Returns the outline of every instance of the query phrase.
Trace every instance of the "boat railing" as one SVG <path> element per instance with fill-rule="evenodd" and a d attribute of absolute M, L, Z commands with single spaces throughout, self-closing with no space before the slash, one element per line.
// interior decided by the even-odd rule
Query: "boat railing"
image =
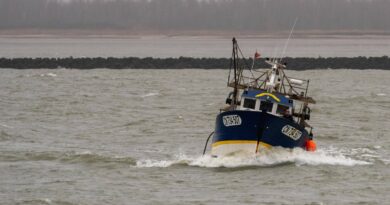
<path fill-rule="evenodd" d="M 281 69 L 282 75 L 280 75 L 281 79 L 272 92 L 280 93 L 284 95 L 287 95 L 294 99 L 311 103 L 316 103 L 313 99 L 307 96 L 308 88 L 309 84 L 309 80 L 306 80 L 297 78 L 287 77 Z M 249 88 L 256 89 L 260 89 L 267 90 L 267 83 L 269 75 L 267 71 L 252 70 L 250 71 L 243 72 L 241 76 L 237 85 L 238 89 L 245 89 Z M 233 78 L 228 84 L 228 86 L 232 87 L 236 86 Z M 256 78 L 253 72 L 255 72 L 257 77 Z"/>

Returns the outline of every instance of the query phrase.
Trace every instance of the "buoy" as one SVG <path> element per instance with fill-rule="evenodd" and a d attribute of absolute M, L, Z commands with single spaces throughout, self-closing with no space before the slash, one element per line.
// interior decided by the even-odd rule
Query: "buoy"
<path fill-rule="evenodd" d="M 306 141 L 306 150 L 308 151 L 312 151 L 313 153 L 316 149 L 316 142 L 315 144 L 314 140 L 310 140 Z"/>

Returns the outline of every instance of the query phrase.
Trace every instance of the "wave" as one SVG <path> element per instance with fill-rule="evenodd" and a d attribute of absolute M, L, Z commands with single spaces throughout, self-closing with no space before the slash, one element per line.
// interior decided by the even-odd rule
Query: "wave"
<path fill-rule="evenodd" d="M 72 152 L 59 152 L 55 151 L 35 152 L 28 152 L 4 151 L 0 153 L 0 161 L 13 161 L 11 162 L 18 161 L 59 161 L 65 163 L 76 163 L 93 164 L 97 163 L 102 164 L 107 164 L 112 163 L 117 164 L 119 163 L 124 164 L 135 165 L 135 159 L 127 156 L 115 156 L 103 155 L 91 152 L 90 151 L 78 152 L 70 151 Z"/>
<path fill-rule="evenodd" d="M 156 93 L 151 92 L 153 93 L 148 93 L 140 96 L 143 98 L 150 97 L 159 95 L 159 93 L 155 92 Z"/>
<path fill-rule="evenodd" d="M 290 164 L 298 166 L 306 166 L 329 165 L 346 166 L 369 165 L 377 162 L 388 165 L 389 161 L 376 152 L 376 148 L 372 149 L 366 148 L 339 149 L 332 147 L 319 149 L 315 152 L 308 152 L 298 148 L 292 149 L 274 148 L 270 150 L 262 150 L 259 154 L 237 153 L 229 156 L 216 158 L 209 155 L 199 156 L 194 156 L 183 154 L 178 154 L 169 159 L 137 159 L 127 156 L 118 156 L 98 154 L 90 151 L 78 152 L 71 151 L 69 152 L 49 151 L 41 152 L 30 152 L 4 151 L 0 152 L 0 161 L 57 161 L 62 163 L 79 164 L 86 164 L 102 166 L 116 166 L 120 164 L 138 168 L 162 167 L 183 166 L 213 168 L 223 167 L 228 168 L 253 167 L 270 167 Z"/>
<path fill-rule="evenodd" d="M 49 72 L 49 73 L 44 74 L 40 74 L 40 77 L 57 77 L 57 74 Z"/>
<path fill-rule="evenodd" d="M 12 139 L 13 136 L 10 134 L 2 130 L 0 130 L 0 143 L 2 141 L 6 141 Z"/>
<path fill-rule="evenodd" d="M 74 152 L 66 154 L 66 155 L 61 157 L 60 160 L 64 162 L 79 163 L 117 163 L 132 164 L 136 163 L 134 159 L 130 157 L 120 156 L 109 156 L 97 154 L 89 151 L 84 151 L 86 152 L 76 153 Z"/>
<path fill-rule="evenodd" d="M 0 142 L 4 141 L 15 140 L 22 139 L 25 138 L 21 135 L 19 135 L 13 134 L 13 133 L 9 131 L 5 131 L 1 129 L 0 130 Z"/>
<path fill-rule="evenodd" d="M 338 151 L 336 152 L 332 149 L 321 149 L 314 152 L 308 152 L 298 148 L 290 150 L 290 149 L 275 148 L 271 150 L 265 150 L 257 154 L 249 154 L 238 153 L 231 156 L 221 157 L 216 158 L 209 155 L 201 156 L 188 156 L 184 154 L 180 154 L 169 160 L 161 160 L 145 159 L 136 161 L 135 167 L 143 168 L 152 167 L 169 167 L 179 165 L 202 167 L 211 168 L 223 167 L 228 168 L 251 167 L 266 167 L 283 165 L 288 164 L 294 164 L 297 166 L 310 165 L 308 166 L 327 165 L 352 166 L 361 165 L 368 165 L 374 163 L 371 161 L 345 155 Z"/>
<path fill-rule="evenodd" d="M 7 128 L 14 128 L 14 127 L 4 124 L 0 124 L 0 126 Z"/>
<path fill-rule="evenodd" d="M 35 205 L 50 205 L 54 204 L 59 205 L 71 205 L 75 204 L 67 201 L 54 200 L 47 198 L 44 198 L 40 199 L 35 199 L 19 201 L 21 202 L 16 204 Z"/>

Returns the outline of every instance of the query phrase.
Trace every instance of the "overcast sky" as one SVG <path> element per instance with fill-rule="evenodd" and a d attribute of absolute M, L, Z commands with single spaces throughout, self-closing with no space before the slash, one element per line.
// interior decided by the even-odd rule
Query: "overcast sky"
<path fill-rule="evenodd" d="M 348 31 L 390 31 L 390 0 L 204 0 L 200 1 L 196 0 L 0 0 L 0 29 L 106 29 L 124 29 L 136 31 L 186 31 L 190 30 L 209 31 L 224 31 L 228 30 L 253 31 L 284 31 L 290 28 L 295 18 L 298 18 L 297 30 Z"/>

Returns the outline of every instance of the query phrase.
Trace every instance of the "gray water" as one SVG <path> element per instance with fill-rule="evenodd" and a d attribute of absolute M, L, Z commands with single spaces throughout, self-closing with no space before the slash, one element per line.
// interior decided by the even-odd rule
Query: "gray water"
<path fill-rule="evenodd" d="M 202 204 L 388 204 L 390 187 L 390 122 L 390 72 L 379 70 L 347 70 L 287 71 L 291 76 L 311 78 L 310 94 L 319 102 L 313 107 L 311 123 L 315 128 L 314 133 L 318 148 L 317 152 L 309 153 L 299 149 L 293 150 L 276 149 L 263 152 L 256 156 L 216 158 L 201 155 L 207 135 L 213 130 L 215 117 L 221 108 L 229 90 L 226 86 L 227 70 L 110 70 L 106 69 L 84 70 L 61 69 L 57 70 L 24 70 L 2 69 L 0 77 L 0 204 Z"/>
<path fill-rule="evenodd" d="M 162 58 L 186 56 L 187 57 L 231 57 L 231 36 L 227 37 L 219 36 L 166 36 L 124 37 L 83 37 L 39 36 L 32 37 L 24 36 L 15 37 L 13 36 L 0 36 L 0 57 L 14 58 L 19 57 L 122 57 L 134 56 L 135 57 L 158 57 Z M 368 35 L 354 36 L 337 36 L 333 36 L 298 38 L 293 36 L 285 53 L 286 56 L 295 57 L 345 57 L 368 56 L 379 56 L 390 55 L 390 36 L 372 36 Z M 263 56 L 278 56 L 282 55 L 286 40 L 285 38 L 266 38 L 242 36 L 236 36 L 245 56 L 253 56 L 256 50 Z"/>

